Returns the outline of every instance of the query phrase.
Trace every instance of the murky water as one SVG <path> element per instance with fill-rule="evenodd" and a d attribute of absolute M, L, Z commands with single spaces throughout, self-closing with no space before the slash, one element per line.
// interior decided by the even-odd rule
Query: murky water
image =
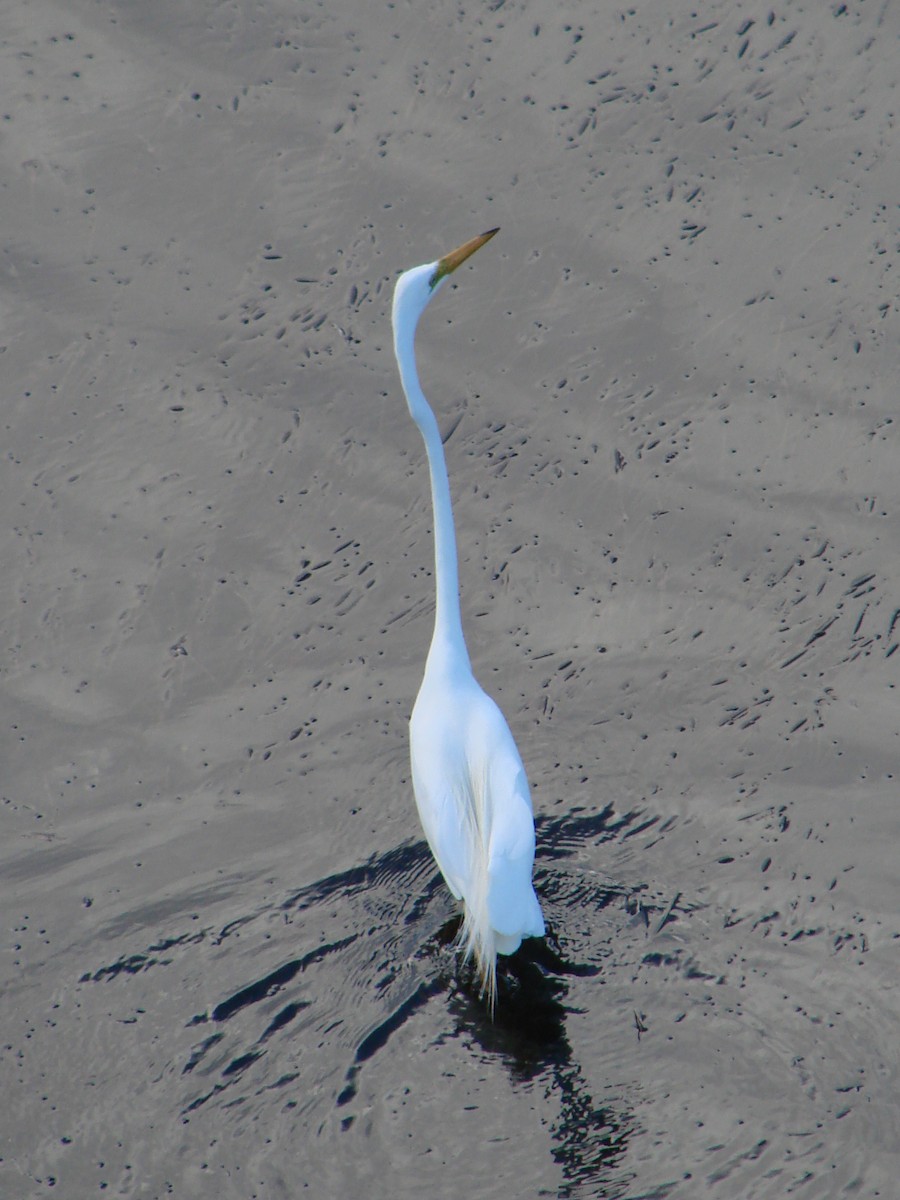
<path fill-rule="evenodd" d="M 892 140 L 897 18 L 892 7 L 615 9 L 604 5 L 375 6 L 211 3 L 142 5 L 14 3 L 3 27 L 3 472 L 3 957 L 1 1193 L 5 1196 L 274 1196 L 855 1197 L 894 1196 L 900 1140 L 896 995 L 900 593 L 896 287 L 898 163 Z M 406 724 L 431 632 L 431 545 L 423 451 L 399 393 L 389 342 L 389 296 L 396 273 L 498 223 L 503 232 L 428 312 L 418 342 L 422 377 L 444 429 L 460 539 L 464 618 L 478 676 L 503 706 L 530 773 L 538 820 L 537 884 L 550 932 L 506 963 L 493 1023 L 451 953 L 457 914 L 419 835 L 407 771 Z"/>

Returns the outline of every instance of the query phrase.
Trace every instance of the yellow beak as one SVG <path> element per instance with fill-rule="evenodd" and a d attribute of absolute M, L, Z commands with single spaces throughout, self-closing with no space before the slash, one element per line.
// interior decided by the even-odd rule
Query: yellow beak
<path fill-rule="evenodd" d="M 500 228 L 494 228 L 469 240 L 439 259 L 435 273 L 431 281 L 431 288 L 435 287 L 440 280 L 454 271 L 498 232 Z"/>

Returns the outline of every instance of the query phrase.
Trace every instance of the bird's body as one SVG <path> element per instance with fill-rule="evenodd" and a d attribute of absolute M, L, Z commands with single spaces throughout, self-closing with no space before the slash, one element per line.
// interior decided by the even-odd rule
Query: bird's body
<path fill-rule="evenodd" d="M 424 675 L 410 723 L 411 761 L 415 796 L 422 825 L 438 865 L 453 895 L 464 902 L 462 941 L 467 956 L 474 956 L 484 990 L 494 1004 L 497 954 L 513 954 L 523 938 L 544 934 L 544 921 L 532 882 L 535 841 L 532 807 L 524 766 L 499 706 L 480 688 L 473 674 L 463 636 L 459 604 L 457 555 L 448 477 L 438 425 L 419 385 L 414 353 L 414 339 L 417 320 L 442 280 L 496 231 L 472 240 L 438 261 L 403 273 L 396 284 L 393 313 L 395 351 L 410 412 L 422 432 L 428 457 L 434 513 L 436 596 L 435 626 Z"/>

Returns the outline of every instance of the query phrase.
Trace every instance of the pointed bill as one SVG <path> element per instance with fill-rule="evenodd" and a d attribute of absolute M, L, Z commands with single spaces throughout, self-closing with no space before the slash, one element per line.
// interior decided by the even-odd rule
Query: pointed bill
<path fill-rule="evenodd" d="M 477 236 L 464 243 L 443 257 L 438 261 L 437 268 L 431 282 L 432 289 L 443 278 L 453 272 L 467 259 L 495 235 L 499 231 L 498 227 Z"/>

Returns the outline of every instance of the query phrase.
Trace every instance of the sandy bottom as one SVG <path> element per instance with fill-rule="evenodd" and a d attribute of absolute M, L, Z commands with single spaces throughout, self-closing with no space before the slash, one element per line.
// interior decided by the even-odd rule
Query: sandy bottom
<path fill-rule="evenodd" d="M 897 58 L 898 12 L 889 3 L 816 6 L 467 4 L 6 1 L 0 36 L 0 366 L 3 380 L 2 559 L 2 943 L 0 1193 L 10 1197 L 368 1197 L 865 1198 L 895 1196 L 900 1138 L 896 978 L 900 628 Z M 511 963 L 493 1026 L 446 946 L 455 910 L 420 837 L 409 782 L 406 735 L 434 612 L 424 449 L 402 401 L 390 346 L 389 299 L 395 274 L 497 224 L 503 231 L 435 302 L 420 330 L 419 369 L 445 434 L 460 546 L 464 619 L 475 669 L 506 712 L 531 776 L 538 828 L 537 882 L 551 937 Z"/>

